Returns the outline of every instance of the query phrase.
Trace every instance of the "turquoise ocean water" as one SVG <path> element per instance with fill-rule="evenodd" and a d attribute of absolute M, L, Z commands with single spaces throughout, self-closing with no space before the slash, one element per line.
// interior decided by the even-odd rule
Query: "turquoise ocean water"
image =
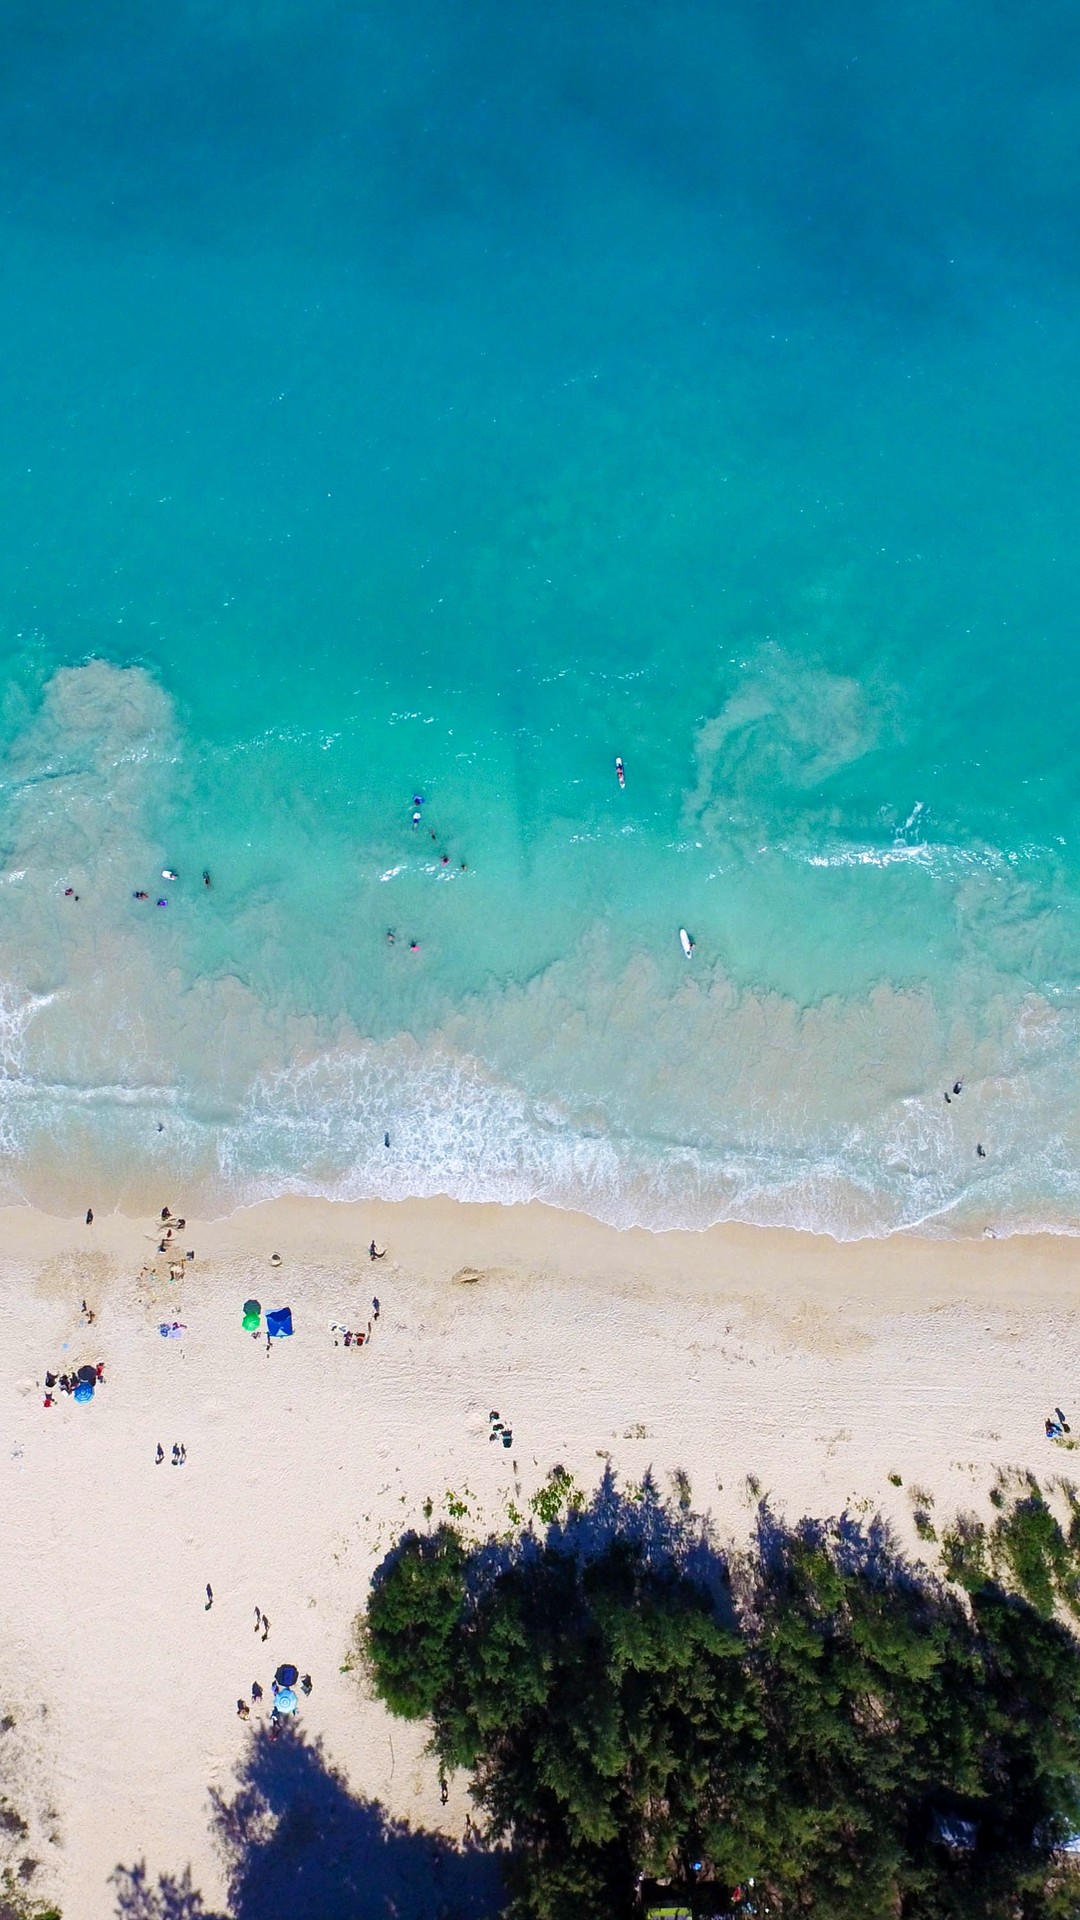
<path fill-rule="evenodd" d="M 609 1 L 500 7 L 487 0 L 181 0 L 171 9 L 8 0 L 0 12 L 0 1200 L 219 1208 L 277 1191 L 550 1200 L 620 1223 L 784 1222 L 852 1235 L 1075 1225 L 1080 1217 L 1080 540 L 1080 19 L 1065 5 Z"/>

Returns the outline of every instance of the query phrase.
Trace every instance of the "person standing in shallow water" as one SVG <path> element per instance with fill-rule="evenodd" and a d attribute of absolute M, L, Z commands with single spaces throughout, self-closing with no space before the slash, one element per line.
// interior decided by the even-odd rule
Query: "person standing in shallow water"
<path fill-rule="evenodd" d="M 94 1217 L 92 1208 L 88 1208 L 86 1213 L 85 1220 L 87 1227 L 93 1224 Z"/>

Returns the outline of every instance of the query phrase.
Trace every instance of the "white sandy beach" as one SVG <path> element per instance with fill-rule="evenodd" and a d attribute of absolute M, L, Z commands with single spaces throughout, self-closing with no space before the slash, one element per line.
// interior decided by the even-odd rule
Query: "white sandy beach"
<path fill-rule="evenodd" d="M 227 1910 L 223 1858 L 211 1830 L 211 1790 L 230 1798 L 250 1734 L 235 1705 L 257 1679 L 267 1692 L 277 1663 L 290 1660 L 313 1678 L 300 1725 L 357 1794 L 416 1826 L 460 1838 L 467 1802 L 458 1781 L 444 1810 L 420 1733 L 388 1718 L 344 1666 L 371 1570 L 403 1527 L 445 1510 L 448 1491 L 466 1504 L 476 1530 L 504 1526 L 560 1461 L 588 1489 L 610 1461 L 621 1481 L 686 1472 L 696 1508 L 712 1516 L 720 1537 L 745 1538 L 755 1511 L 751 1480 L 787 1516 L 880 1508 L 913 1547 L 911 1486 L 925 1487 L 940 1515 L 985 1503 L 999 1467 L 1054 1476 L 1072 1461 L 1045 1441 L 1042 1420 L 1055 1404 L 1078 1414 L 1080 1245 L 1068 1238 L 963 1242 L 905 1238 L 849 1245 L 747 1228 L 664 1235 L 616 1232 L 574 1214 L 436 1202 L 352 1207 L 290 1199 L 211 1223 L 189 1220 L 180 1242 L 198 1255 L 173 1282 L 149 1222 L 99 1216 L 92 1226 L 18 1209 L 0 1215 L 5 1271 L 0 1305 L 4 1574 L 0 1595 L 4 1784 L 31 1830 L 7 1841 L 7 1859 L 39 1858 L 33 1891 L 57 1899 L 67 1920 L 104 1920 L 116 1912 L 113 1869 L 145 1859 L 150 1880 L 187 1869 L 211 1910 Z M 43 1374 L 103 1359 L 107 1378 L 91 1404 L 43 1406 Z M 295 1336 L 272 1349 L 240 1330 L 246 1295 L 294 1310 Z M 366 1329 L 373 1292 L 383 1308 L 370 1345 L 335 1348 L 330 1321 Z M 513 1425 L 513 1448 L 488 1444 L 489 1410 Z M 182 1340 L 161 1339 L 160 1321 L 185 1322 Z M 256 1607 L 272 1622 L 266 1644 L 254 1631 Z M 373 1234 L 388 1256 L 373 1266 L 366 1251 Z M 83 1297 L 98 1315 L 92 1328 L 79 1324 Z M 186 1444 L 186 1465 L 171 1466 L 172 1443 Z"/>

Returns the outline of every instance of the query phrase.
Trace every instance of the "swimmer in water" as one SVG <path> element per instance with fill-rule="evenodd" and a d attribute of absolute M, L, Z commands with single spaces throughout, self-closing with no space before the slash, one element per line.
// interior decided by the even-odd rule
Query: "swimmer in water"
<path fill-rule="evenodd" d="M 203 869 L 202 876 L 204 886 L 208 888 L 211 886 L 211 877 L 208 869 Z"/>

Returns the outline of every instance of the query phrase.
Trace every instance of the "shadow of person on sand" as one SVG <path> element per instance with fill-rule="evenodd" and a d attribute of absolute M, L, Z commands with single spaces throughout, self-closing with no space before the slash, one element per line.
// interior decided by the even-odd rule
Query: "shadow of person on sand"
<path fill-rule="evenodd" d="M 213 1825 L 225 1868 L 231 1920 L 397 1920 L 497 1920 L 505 1901 L 499 1856 L 474 1845 L 459 1849 L 442 1835 L 415 1829 L 388 1816 L 378 1803 L 351 1794 L 341 1776 L 327 1765 L 318 1746 L 309 1745 L 298 1730 L 285 1723 L 274 1741 L 262 1727 L 254 1732 L 237 1770 L 238 1790 L 232 1798 L 212 1789 Z M 191 1888 L 189 1878 L 148 1883 L 144 1867 L 116 1870 L 118 1920 L 220 1920 Z"/>

